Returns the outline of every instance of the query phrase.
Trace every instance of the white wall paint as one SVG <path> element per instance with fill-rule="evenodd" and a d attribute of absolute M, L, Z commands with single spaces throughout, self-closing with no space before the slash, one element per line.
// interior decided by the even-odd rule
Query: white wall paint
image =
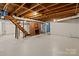
<path fill-rule="evenodd" d="M 63 35 L 68 36 L 79 37 L 79 25 L 78 21 L 72 20 L 68 20 L 70 21 L 56 23 L 51 22 L 51 27 L 52 31 L 51 29 L 51 34 Z M 77 18 L 77 20 L 78 20 L 78 19 Z"/>
<path fill-rule="evenodd" d="M 0 36 L 2 33 L 2 24 L 0 20 Z"/>
<path fill-rule="evenodd" d="M 8 21 L 5 21 L 5 28 L 6 34 L 14 34 L 15 32 L 15 26 L 12 22 Z"/>
<path fill-rule="evenodd" d="M 55 23 L 51 22 L 51 35 L 52 33 L 51 37 L 53 42 L 52 44 L 53 46 L 52 47 L 53 51 L 53 55 L 79 55 L 79 45 L 78 47 L 79 43 L 79 19 L 73 19 L 69 20 L 61 22 L 57 22 Z"/>
<path fill-rule="evenodd" d="M 14 34 L 15 32 L 15 28 L 14 23 L 13 25 L 10 21 L 6 20 L 2 20 L 1 22 L 0 20 L 0 24 L 1 30 L 0 28 L 1 34 L 7 35 L 8 34 Z"/>
<path fill-rule="evenodd" d="M 1 34 L 8 35 L 15 34 L 15 26 L 11 21 L 5 20 L 1 20 L 0 23 L 0 34 L 3 35 Z M 29 33 L 29 25 L 25 24 L 24 26 L 25 30 Z M 24 34 L 20 31 L 20 32 L 22 35 L 21 36 Z M 21 24 L 22 26 L 24 25 L 22 24 Z M 26 23 L 26 22 L 25 21 L 25 23 Z"/>

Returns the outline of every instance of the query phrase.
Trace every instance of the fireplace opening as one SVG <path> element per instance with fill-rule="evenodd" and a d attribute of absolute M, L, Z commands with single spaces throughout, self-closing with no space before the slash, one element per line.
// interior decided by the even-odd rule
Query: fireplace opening
<path fill-rule="evenodd" d="M 38 35 L 39 33 L 39 29 L 37 29 L 36 31 L 35 29 L 35 34 Z"/>

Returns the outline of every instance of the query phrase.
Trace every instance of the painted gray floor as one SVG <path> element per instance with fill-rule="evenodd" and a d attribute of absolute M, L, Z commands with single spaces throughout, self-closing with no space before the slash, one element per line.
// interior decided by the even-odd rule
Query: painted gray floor
<path fill-rule="evenodd" d="M 0 39 L 0 55 L 5 55 L 6 56 L 8 55 L 11 56 L 9 55 L 14 56 L 51 56 L 55 55 L 53 56 L 58 55 L 79 55 L 79 39 L 77 38 L 73 38 L 62 36 L 56 35 L 52 35 L 42 34 L 40 35 L 35 36 L 24 38 L 26 39 L 21 38 L 17 40 L 18 39 L 15 39 L 13 35 L 1 36 Z"/>

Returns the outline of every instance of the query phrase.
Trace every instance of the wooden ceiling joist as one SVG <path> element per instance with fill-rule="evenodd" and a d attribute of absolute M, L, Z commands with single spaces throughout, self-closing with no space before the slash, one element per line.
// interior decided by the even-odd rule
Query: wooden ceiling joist
<path fill-rule="evenodd" d="M 19 17 L 23 17 L 28 18 L 26 17 L 34 19 L 38 19 L 43 20 L 41 19 L 46 19 L 46 20 L 53 17 L 58 17 L 63 18 L 61 17 L 66 17 L 77 14 L 78 12 L 79 14 L 79 4 L 77 3 L 45 3 L 47 4 L 43 3 L 42 4 L 40 3 L 33 3 L 35 4 L 31 3 L 27 3 L 29 4 L 23 3 L 7 3 L 3 4 L 4 3 L 0 4 L 0 10 L 8 8 L 7 9 L 8 13 L 11 15 L 12 14 L 13 15 L 14 14 Z M 37 12 L 38 14 L 37 15 L 33 15 L 33 12 Z M 40 15 L 40 16 L 39 17 L 39 15 Z"/>
<path fill-rule="evenodd" d="M 46 7 L 47 8 L 57 5 L 58 3 L 54 4 L 53 4 Z M 38 12 L 42 10 L 46 8 L 42 8 L 38 10 L 36 11 Z"/>
<path fill-rule="evenodd" d="M 6 9 L 9 4 L 10 3 L 6 3 L 3 8 L 3 10 Z"/>
<path fill-rule="evenodd" d="M 66 5 L 53 9 L 54 10 L 60 8 L 65 7 L 69 5 L 72 5 L 70 4 L 66 4 Z M 44 14 L 48 14 L 50 15 L 49 12 L 47 13 Z M 52 13 L 54 12 L 49 11 Z M 45 15 L 45 16 L 46 16 L 47 15 Z M 38 17 L 38 16 L 37 15 L 37 17 Z"/>
<path fill-rule="evenodd" d="M 78 2 L 76 5 L 75 14 L 77 14 Z"/>
<path fill-rule="evenodd" d="M 25 11 L 17 15 L 18 16 L 19 16 L 27 12 L 40 5 L 41 4 L 36 4 L 36 5 Z"/>
<path fill-rule="evenodd" d="M 67 7 L 63 7 L 63 8 L 52 11 L 48 13 L 46 13 L 46 15 L 51 14 L 62 12 L 68 10 L 75 9 L 75 5 L 74 4 L 71 8 L 71 6 Z"/>
<path fill-rule="evenodd" d="M 24 2 L 22 5 L 18 7 L 15 11 L 10 14 L 12 14 L 16 12 L 20 9 L 26 4 Z"/>
<path fill-rule="evenodd" d="M 67 4 L 63 6 L 54 9 L 56 9 L 62 8 L 71 5 L 71 4 Z M 49 12 L 48 13 L 44 13 L 47 14 L 47 15 L 43 16 L 43 17 L 47 17 L 47 15 L 51 15 L 51 14 L 49 14 Z M 54 13 L 50 11 L 53 15 Z M 55 10 L 53 9 L 53 10 Z M 61 9 L 60 9 L 61 10 Z M 41 16 L 42 17 L 42 16 Z"/>
<path fill-rule="evenodd" d="M 55 3 L 57 4 L 50 5 L 46 7 L 41 4 L 39 5 L 43 7 L 42 8 L 36 11 L 38 12 L 44 9 L 48 10 L 49 11 L 47 8 L 57 5 L 59 3 Z M 38 15 L 36 16 L 29 17 L 32 18 L 37 17 L 42 15 Z"/>
<path fill-rule="evenodd" d="M 49 11 L 47 8 L 40 4 L 40 6 L 41 6 L 48 11 Z"/>
<path fill-rule="evenodd" d="M 58 7 L 56 8 L 52 8 L 51 10 L 43 12 L 41 13 L 46 13 L 50 11 L 50 12 L 55 10 L 58 9 L 71 5 L 72 3 L 68 4 L 66 4 Z"/>
<path fill-rule="evenodd" d="M 48 15 L 42 16 L 44 17 L 40 17 L 38 18 L 43 18 L 52 16 L 53 18 L 53 15 L 61 14 L 65 15 L 62 13 L 74 13 L 75 15 L 74 11 L 75 13 L 75 9 L 70 9 L 72 10 L 68 10 L 56 13 Z M 79 8 L 77 8 L 78 9 L 79 11 Z"/>

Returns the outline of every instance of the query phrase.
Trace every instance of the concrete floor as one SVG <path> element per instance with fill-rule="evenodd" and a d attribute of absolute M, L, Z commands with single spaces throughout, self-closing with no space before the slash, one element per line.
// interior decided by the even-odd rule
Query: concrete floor
<path fill-rule="evenodd" d="M 26 39 L 21 38 L 17 40 L 18 39 L 15 39 L 13 35 L 3 36 L 0 37 L 0 55 L 6 55 L 4 56 L 8 55 L 11 56 L 9 55 L 18 56 L 51 56 L 55 55 L 53 56 L 60 55 L 79 55 L 79 39 L 77 38 L 73 38 L 57 35 L 52 35 L 43 34 L 35 36 L 24 38 Z"/>

